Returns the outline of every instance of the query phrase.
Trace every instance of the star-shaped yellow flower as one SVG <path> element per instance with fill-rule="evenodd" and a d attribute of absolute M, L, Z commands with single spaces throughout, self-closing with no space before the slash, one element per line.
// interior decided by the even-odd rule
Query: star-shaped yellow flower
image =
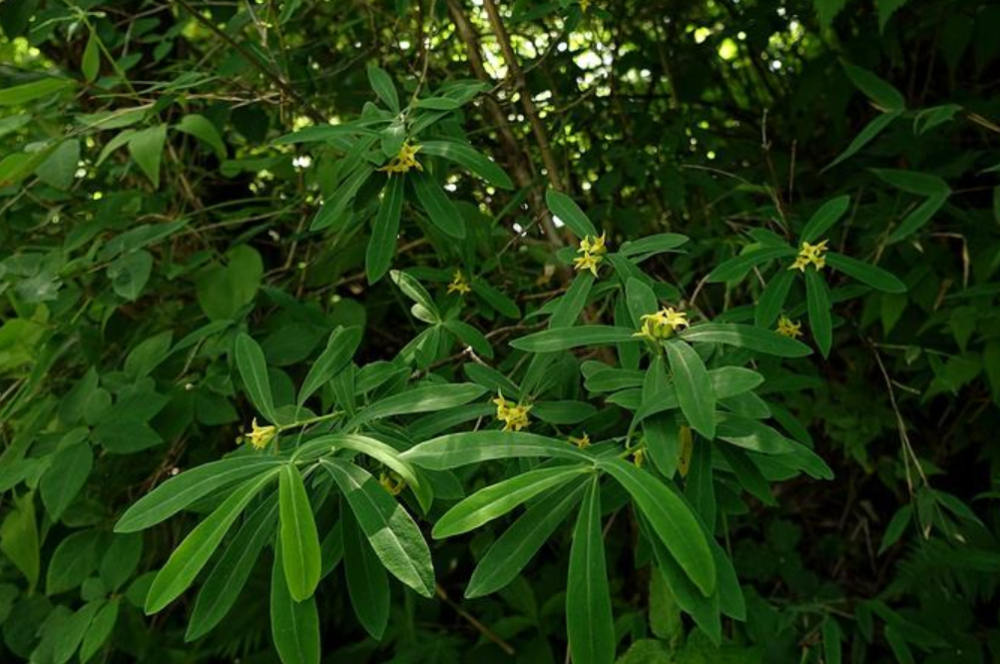
<path fill-rule="evenodd" d="M 603 260 L 603 256 L 589 253 L 585 253 L 584 255 L 573 259 L 573 260 L 575 270 L 590 270 L 595 277 L 598 277 L 597 267 Z"/>
<path fill-rule="evenodd" d="M 597 268 L 603 260 L 603 257 L 607 250 L 606 243 L 606 232 L 599 237 L 589 236 L 585 236 L 581 241 L 577 252 L 583 254 L 573 260 L 575 270 L 590 270 L 596 278 L 598 275 Z"/>
<path fill-rule="evenodd" d="M 393 472 L 383 472 L 380 476 L 379 483 L 385 490 L 393 496 L 399 495 L 406 486 L 406 481 Z"/>
<path fill-rule="evenodd" d="M 408 141 L 404 142 L 396 156 L 391 159 L 386 165 L 376 170 L 390 173 L 388 174 L 398 173 L 402 174 L 407 172 L 412 168 L 423 171 L 422 165 L 416 160 L 415 156 L 421 149 L 421 145 L 412 145 Z"/>
<path fill-rule="evenodd" d="M 640 337 L 656 342 L 669 338 L 677 331 L 689 326 L 686 313 L 678 311 L 671 307 L 667 307 L 655 313 L 641 316 L 642 326 L 633 336 Z"/>
<path fill-rule="evenodd" d="M 448 293 L 457 293 L 463 296 L 470 292 L 472 290 L 470 285 L 460 270 L 456 270 L 454 273 L 452 282 L 448 285 L 447 290 Z"/>
<path fill-rule="evenodd" d="M 244 438 L 254 449 L 259 450 L 264 449 L 277 433 L 276 426 L 258 426 L 256 418 L 252 419 L 252 429 L 244 434 Z"/>
<path fill-rule="evenodd" d="M 803 335 L 800 322 L 794 322 L 785 316 L 780 317 L 777 327 L 777 332 L 782 335 L 794 339 Z"/>
<path fill-rule="evenodd" d="M 585 433 L 580 437 L 575 437 L 571 436 L 568 438 L 568 442 L 582 450 L 590 446 L 591 442 L 587 433 Z"/>
<path fill-rule="evenodd" d="M 504 431 L 520 431 L 528 426 L 530 422 L 528 414 L 532 407 L 531 405 L 517 404 L 513 404 L 502 397 L 502 393 L 498 391 L 498 397 L 492 401 L 497 407 L 496 418 L 504 423 Z"/>
<path fill-rule="evenodd" d="M 795 260 L 789 269 L 796 269 L 803 272 L 809 264 L 813 264 L 817 270 L 821 270 L 825 265 L 825 253 L 827 250 L 828 240 L 824 240 L 814 245 L 807 242 L 803 242 L 799 253 Z"/>

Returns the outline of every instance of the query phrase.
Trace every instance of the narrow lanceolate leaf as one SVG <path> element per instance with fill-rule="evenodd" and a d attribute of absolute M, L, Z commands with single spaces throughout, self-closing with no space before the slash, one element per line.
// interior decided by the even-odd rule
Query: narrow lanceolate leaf
<path fill-rule="evenodd" d="M 907 288 L 905 284 L 894 275 L 882 269 L 865 262 L 840 254 L 831 252 L 826 254 L 827 263 L 832 267 L 865 284 L 877 290 L 890 293 L 901 293 L 906 292 Z"/>
<path fill-rule="evenodd" d="M 235 342 L 235 354 L 237 366 L 242 380 L 249 396 L 257 410 L 270 422 L 275 422 L 274 405 L 267 369 L 265 357 L 262 350 L 255 340 L 245 333 L 240 333 Z"/>
<path fill-rule="evenodd" d="M 373 226 L 366 254 L 366 271 L 370 285 L 376 282 L 388 271 L 395 253 L 405 188 L 405 177 L 397 174 L 389 177 Z"/>
<path fill-rule="evenodd" d="M 772 278 L 765 287 L 757 303 L 755 311 L 755 322 L 758 327 L 768 329 L 772 328 L 779 317 L 783 308 L 794 280 L 794 272 L 787 270 L 782 270 Z"/>
<path fill-rule="evenodd" d="M 844 62 L 843 67 L 848 77 L 855 86 L 859 90 L 886 111 L 901 111 L 905 109 L 905 100 L 902 94 L 892 85 L 869 70 Z"/>
<path fill-rule="evenodd" d="M 215 551 L 232 525 L 256 494 L 275 478 L 279 471 L 274 469 L 244 484 L 235 491 L 207 518 L 198 525 L 173 552 L 167 562 L 154 579 L 148 592 L 144 608 L 147 615 L 160 611 L 187 589 Z"/>
<path fill-rule="evenodd" d="M 535 353 L 541 353 L 561 351 L 583 346 L 608 345 L 637 340 L 634 336 L 634 330 L 627 328 L 597 325 L 552 329 L 546 330 L 514 340 L 510 344 L 513 348 Z"/>
<path fill-rule="evenodd" d="M 418 527 L 404 508 L 393 499 L 372 475 L 354 464 L 334 458 L 321 460 L 321 464 L 330 474 L 346 498 L 357 522 L 381 564 L 402 582 L 426 597 L 434 596 L 434 573 L 429 549 Z M 347 536 L 345 531 L 345 548 Z"/>
<path fill-rule="evenodd" d="M 342 522 L 344 541 L 344 564 L 349 596 L 356 615 L 364 628 L 374 639 L 381 640 L 387 626 L 390 607 L 390 596 L 387 573 L 385 569 L 366 540 L 351 512 L 345 512 Z"/>
<path fill-rule="evenodd" d="M 813 243 L 821 239 L 827 232 L 846 212 L 850 204 L 850 199 L 849 195 L 843 195 L 824 203 L 812 216 L 800 235 L 800 241 Z"/>
<path fill-rule="evenodd" d="M 311 597 L 303 602 L 296 602 L 290 594 L 284 574 L 283 549 L 279 538 L 275 545 L 275 557 L 271 575 L 270 611 L 272 637 L 277 652 L 282 664 L 319 664 L 321 657 L 321 643 L 319 619 L 315 598 Z"/>
<path fill-rule="evenodd" d="M 290 594 L 295 601 L 300 602 L 312 596 L 319 581 L 321 565 L 320 543 L 311 504 L 298 468 L 291 464 L 282 467 L 279 486 L 280 508 L 280 537 L 284 554 L 284 570 Z"/>
<path fill-rule="evenodd" d="M 589 454 L 569 445 L 565 441 L 528 433 L 493 431 L 482 431 L 449 434 L 424 442 L 403 453 L 401 458 L 420 467 L 432 470 L 445 470 L 494 459 L 553 457 L 592 462 L 594 458 Z"/>
<path fill-rule="evenodd" d="M 595 476 L 590 483 L 580 509 L 573 535 L 569 564 L 566 598 L 567 632 L 572 659 L 575 664 L 610 664 L 614 661 L 616 642 L 602 533 L 600 489 L 599 478 Z"/>
<path fill-rule="evenodd" d="M 514 188 L 513 183 L 503 169 L 490 159 L 467 144 L 445 140 L 429 141 L 421 143 L 421 152 L 428 155 L 442 157 L 465 167 L 481 178 L 498 187 L 509 190 Z"/>
<path fill-rule="evenodd" d="M 126 533 L 139 531 L 161 522 L 198 500 L 217 490 L 275 468 L 282 463 L 278 459 L 265 457 L 250 457 L 244 456 L 212 462 L 185 472 L 168 480 L 130 507 L 114 526 L 115 533 Z"/>
<path fill-rule="evenodd" d="M 571 466 L 565 467 L 543 468 L 529 471 L 485 488 L 468 497 L 453 507 L 437 520 L 432 532 L 434 539 L 446 538 L 467 532 L 508 513 L 522 503 L 549 489 L 562 486 L 583 473 L 592 471 L 590 466 Z"/>
<path fill-rule="evenodd" d="M 740 324 L 717 324 L 711 323 L 695 326 L 684 331 L 678 335 L 683 340 L 693 343 L 718 343 L 740 347 L 775 356 L 792 358 L 808 356 L 812 350 L 803 343 L 768 330 Z"/>
<path fill-rule="evenodd" d="M 569 327 L 574 324 L 585 307 L 594 282 L 594 276 L 588 272 L 582 272 L 577 275 L 568 289 L 561 297 L 549 320 L 549 328 L 555 328 Z"/>
<path fill-rule="evenodd" d="M 344 221 L 344 217 L 358 191 L 375 171 L 367 163 L 359 166 L 345 178 L 331 196 L 326 199 L 321 208 L 311 223 L 310 230 L 316 231 L 324 229 Z"/>
<path fill-rule="evenodd" d="M 347 449 L 359 452 L 372 458 L 391 469 L 402 477 L 409 486 L 416 488 L 420 486 L 420 482 L 411 464 L 401 458 L 400 452 L 393 447 L 371 437 L 355 434 L 333 434 L 329 438 L 334 449 Z"/>
<path fill-rule="evenodd" d="M 389 74 L 382 69 L 371 64 L 367 69 L 368 76 L 371 87 L 376 94 L 386 105 L 389 109 L 395 113 L 400 113 L 400 108 L 399 99 L 395 87 Z"/>
<path fill-rule="evenodd" d="M 705 366 L 697 352 L 686 343 L 675 341 L 664 344 L 673 375 L 679 403 L 682 411 L 693 429 L 710 441 L 715 437 L 715 408 L 716 398 L 711 379 Z"/>
<path fill-rule="evenodd" d="M 750 269 L 767 261 L 795 255 L 795 251 L 789 246 L 779 246 L 777 247 L 766 247 L 747 252 L 726 261 L 715 268 L 709 275 L 707 279 L 708 283 L 715 283 L 731 281 L 741 279 L 746 276 Z"/>
<path fill-rule="evenodd" d="M 822 173 L 850 158 L 878 136 L 882 131 L 903 114 L 902 110 L 896 110 L 881 114 L 876 117 L 867 125 L 859 133 L 844 151 L 829 164 L 820 171 Z"/>
<path fill-rule="evenodd" d="M 360 344 L 363 334 L 363 329 L 358 326 L 346 328 L 338 327 L 329 337 L 326 349 L 312 365 L 300 390 L 298 398 L 298 405 L 302 404 L 348 364 Z"/>
<path fill-rule="evenodd" d="M 460 213 L 439 185 L 428 174 L 417 171 L 412 171 L 409 177 L 413 184 L 418 201 L 427 213 L 431 222 L 443 232 L 452 237 L 461 239 L 466 236 L 465 227 Z"/>
<path fill-rule="evenodd" d="M 582 210 L 569 196 L 550 188 L 546 193 L 546 201 L 550 211 L 556 217 L 580 239 L 589 236 L 596 237 L 598 234 L 593 224 Z"/>
<path fill-rule="evenodd" d="M 807 307 L 810 327 L 818 347 L 824 358 L 828 356 L 832 345 L 832 326 L 831 305 L 825 280 L 819 272 L 808 268 L 805 275 L 806 279 Z"/>
<path fill-rule="evenodd" d="M 459 383 L 414 388 L 378 401 L 363 410 L 345 425 L 345 430 L 351 430 L 373 420 L 399 415 L 438 411 L 444 409 L 463 405 L 482 396 L 487 391 L 484 387 L 471 383 Z"/>
<path fill-rule="evenodd" d="M 262 549 L 273 537 L 278 516 L 278 501 L 275 495 L 261 503 L 245 521 L 208 576 L 197 597 L 185 637 L 186 642 L 196 640 L 213 629 L 228 613 L 236 602 L 252 571 Z"/>
<path fill-rule="evenodd" d="M 603 459 L 598 462 L 599 468 L 607 472 L 626 489 L 640 512 L 649 522 L 654 532 L 687 575 L 706 597 L 714 592 L 716 585 L 716 570 L 712 554 L 704 534 L 697 520 L 683 500 L 652 475 L 620 459 Z"/>
<path fill-rule="evenodd" d="M 501 589 L 511 582 L 551 536 L 580 499 L 589 482 L 582 481 L 573 486 L 556 488 L 537 501 L 500 536 L 479 562 L 471 577 L 464 597 L 473 598 L 487 595 Z"/>

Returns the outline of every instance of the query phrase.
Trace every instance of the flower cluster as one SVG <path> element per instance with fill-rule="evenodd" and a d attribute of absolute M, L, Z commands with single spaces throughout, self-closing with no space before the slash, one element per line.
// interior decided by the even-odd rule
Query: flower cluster
<path fill-rule="evenodd" d="M 777 327 L 777 332 L 782 335 L 793 339 L 802 336 L 801 323 L 791 320 L 785 316 L 780 317 Z"/>
<path fill-rule="evenodd" d="M 505 399 L 499 391 L 498 397 L 492 401 L 497 407 L 496 418 L 504 423 L 504 431 L 520 431 L 530 425 L 528 414 L 532 407 L 531 405 L 517 404 L 512 404 Z"/>
<path fill-rule="evenodd" d="M 408 141 L 403 143 L 397 155 L 390 160 L 389 163 L 377 170 L 390 173 L 398 173 L 402 174 L 407 172 L 412 168 L 423 171 L 422 165 L 417 161 L 415 156 L 421 149 L 421 145 L 411 145 Z"/>
<path fill-rule="evenodd" d="M 686 313 L 677 311 L 671 307 L 667 307 L 655 313 L 642 316 L 642 328 L 632 336 L 641 337 L 656 342 L 669 338 L 678 330 L 689 326 Z"/>
<path fill-rule="evenodd" d="M 256 450 L 264 449 L 274 438 L 277 433 L 277 428 L 274 426 L 259 426 L 255 417 L 252 421 L 252 429 L 244 434 L 238 442 L 246 441 Z"/>
<path fill-rule="evenodd" d="M 472 289 L 469 283 L 461 271 L 462 270 L 456 270 L 453 275 L 453 279 L 447 288 L 447 293 L 457 293 L 463 296 L 472 291 Z"/>
<path fill-rule="evenodd" d="M 603 258 L 607 250 L 606 243 L 606 232 L 599 237 L 585 236 L 581 241 L 577 251 L 582 255 L 574 259 L 574 268 L 577 270 L 590 270 L 596 278 L 597 274 L 597 269 Z"/>
<path fill-rule="evenodd" d="M 802 272 L 805 272 L 805 268 L 810 264 L 814 265 L 817 271 L 822 269 L 825 265 L 825 253 L 827 249 L 828 240 L 824 240 L 814 245 L 807 242 L 803 242 L 800 252 L 794 262 L 788 269 L 797 269 Z"/>

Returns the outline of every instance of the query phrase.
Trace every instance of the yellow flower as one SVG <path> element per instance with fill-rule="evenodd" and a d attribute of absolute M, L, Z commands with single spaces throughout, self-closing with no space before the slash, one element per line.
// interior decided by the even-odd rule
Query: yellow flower
<path fill-rule="evenodd" d="M 261 427 L 257 425 L 256 417 L 252 421 L 252 429 L 244 434 L 245 438 L 255 450 L 260 450 L 266 447 L 271 440 L 275 437 L 277 430 L 275 426 L 265 426 Z"/>
<path fill-rule="evenodd" d="M 641 468 L 645 460 L 646 453 L 644 447 L 641 447 L 632 452 L 632 459 L 634 464 L 637 468 Z"/>
<path fill-rule="evenodd" d="M 591 442 L 588 434 L 584 433 L 580 438 L 570 436 L 568 439 L 568 442 L 582 450 L 590 446 Z"/>
<path fill-rule="evenodd" d="M 390 173 L 406 173 L 412 168 L 423 171 L 422 165 L 416 160 L 415 156 L 421 149 L 421 145 L 412 145 L 407 141 L 404 142 L 396 156 L 391 159 L 389 163 L 377 170 Z"/>
<path fill-rule="evenodd" d="M 828 240 L 824 240 L 814 245 L 807 242 L 803 242 L 799 253 L 793 264 L 787 269 L 796 269 L 803 272 L 809 264 L 813 264 L 817 270 L 821 270 L 825 265 L 825 253 L 827 250 Z"/>
<path fill-rule="evenodd" d="M 582 256 L 574 259 L 574 268 L 577 270 L 590 270 L 595 277 L 598 277 L 597 266 L 603 261 L 603 257 L 600 255 L 586 253 Z"/>
<path fill-rule="evenodd" d="M 578 253 L 589 253 L 601 255 L 607 252 L 606 243 L 606 233 L 602 233 L 600 237 L 586 236 L 582 239 L 579 246 Z"/>
<path fill-rule="evenodd" d="M 667 307 L 655 313 L 642 316 L 642 327 L 633 336 L 645 338 L 655 342 L 669 338 L 678 330 L 689 326 L 686 313 L 677 311 L 671 307 Z"/>
<path fill-rule="evenodd" d="M 380 485 L 389 493 L 393 496 L 398 496 L 406 486 L 406 481 L 393 472 L 387 473 L 382 471 L 379 481 Z"/>
<path fill-rule="evenodd" d="M 448 293 L 458 293 L 463 296 L 472 291 L 471 287 L 461 271 L 457 269 L 454 273 L 452 282 L 448 285 L 447 290 Z"/>
<path fill-rule="evenodd" d="M 777 332 L 782 335 L 794 339 L 803 335 L 800 322 L 794 322 L 782 314 L 777 326 Z"/>
<path fill-rule="evenodd" d="M 520 431 L 530 424 L 528 413 L 533 406 L 519 403 L 515 405 L 505 399 L 498 390 L 498 397 L 492 401 L 497 407 L 496 418 L 504 423 L 504 431 Z"/>
<path fill-rule="evenodd" d="M 587 235 L 581 241 L 577 252 L 583 255 L 574 259 L 574 267 L 577 271 L 586 269 L 591 271 L 595 277 L 598 277 L 597 268 L 603 260 L 603 255 L 607 252 L 606 241 L 606 232 L 598 237 Z"/>

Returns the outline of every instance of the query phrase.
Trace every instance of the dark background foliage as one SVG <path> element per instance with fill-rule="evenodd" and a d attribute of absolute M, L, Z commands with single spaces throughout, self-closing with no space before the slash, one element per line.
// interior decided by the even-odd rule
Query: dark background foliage
<path fill-rule="evenodd" d="M 461 317 L 489 336 L 502 369 L 508 340 L 532 328 L 531 313 L 565 288 L 567 274 L 554 252 L 570 238 L 554 227 L 541 197 L 548 185 L 573 195 L 613 244 L 669 230 L 692 237 L 686 254 L 659 257 L 646 267 L 707 316 L 751 317 L 764 280 L 709 284 L 703 276 L 754 241 L 749 231 L 765 228 L 789 240 L 823 201 L 849 193 L 852 207 L 830 239 L 835 250 L 879 265 L 907 283 L 906 294 L 885 294 L 834 282 L 834 351 L 803 361 L 797 380 L 767 388 L 799 420 L 837 477 L 828 483 L 801 477 L 774 487 L 774 506 L 731 494 L 722 537 L 746 586 L 748 622 L 726 627 L 727 645 L 717 651 L 693 634 L 680 654 L 634 650 L 630 661 L 832 661 L 825 643 L 842 634 L 846 662 L 984 662 L 1000 660 L 997 601 L 1000 392 L 1000 5 L 982 0 L 630 1 L 559 2 L 464 0 L 197 2 L 65 2 L 6 0 L 0 7 L 0 494 L 4 545 L 0 565 L 0 660 L 59 661 L 59 640 L 84 600 L 106 598 L 117 606 L 104 634 L 92 623 L 94 661 L 273 660 L 268 627 L 268 565 L 260 563 L 235 609 L 210 636 L 185 644 L 187 601 L 149 618 L 139 608 L 150 578 L 195 519 L 176 519 L 134 538 L 111 537 L 111 527 L 123 509 L 173 473 L 222 457 L 254 413 L 237 388 L 222 320 L 250 330 L 265 350 L 279 402 L 289 402 L 334 325 L 365 325 L 357 363 L 393 360 L 422 327 L 388 278 L 369 286 L 364 270 L 367 226 L 310 232 L 321 198 L 333 194 L 345 152 L 335 143 L 281 144 L 275 139 L 304 127 L 354 120 L 374 98 L 365 66 L 377 63 L 393 77 L 402 98 L 455 81 L 480 80 L 486 91 L 442 123 L 442 133 L 465 138 L 504 167 L 517 186 L 505 192 L 457 170 L 448 187 L 471 233 L 460 243 L 442 234 L 417 211 L 406 212 L 393 266 L 410 268 L 439 297 L 457 268 L 500 292 L 467 300 Z M 338 580 L 319 593 L 328 661 L 557 662 L 566 657 L 562 605 L 569 532 L 566 528 L 509 588 L 485 599 L 460 600 L 470 570 L 496 532 L 432 543 L 439 586 L 436 602 L 399 592 L 384 641 L 365 639 Z M 609 568 L 623 653 L 635 639 L 675 635 L 647 569 L 633 565 L 636 525 L 622 512 L 607 525 Z M 442 340 L 418 361 L 446 377 L 460 376 L 467 357 L 455 341 Z M 895 233 L 942 180 L 948 193 L 923 224 L 898 238 Z M 58 81 L 50 92 L 19 101 L 9 91 L 32 81 Z M 901 187 L 891 169 L 932 176 Z M 867 142 L 856 138 L 893 112 L 895 118 Z M 375 200 L 373 184 L 357 200 Z"/>

